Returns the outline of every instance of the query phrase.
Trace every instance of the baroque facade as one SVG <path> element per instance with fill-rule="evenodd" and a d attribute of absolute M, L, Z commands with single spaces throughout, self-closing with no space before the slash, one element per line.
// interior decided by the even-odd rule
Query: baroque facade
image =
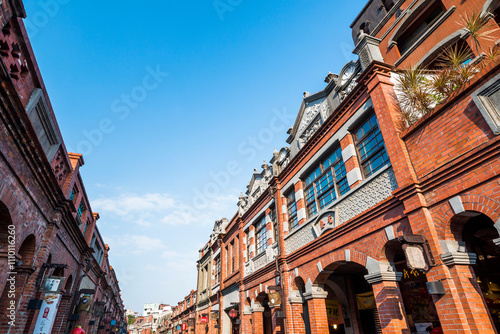
<path fill-rule="evenodd" d="M 324 90 L 313 94 L 305 93 L 295 123 L 288 133 L 288 146 L 274 152 L 270 162 L 254 172 L 246 192 L 240 196 L 235 217 L 216 222 L 210 241 L 200 253 L 198 285 L 199 306 L 174 310 L 170 328 L 171 333 L 424 333 L 438 327 L 445 333 L 497 333 L 500 329 L 500 138 L 500 60 L 495 54 L 500 46 L 500 1 L 486 0 L 370 0 L 351 25 L 357 60 L 347 63 L 338 74 L 328 73 Z M 467 74 L 465 82 L 410 122 L 403 117 L 400 81 L 402 70 L 416 66 L 425 67 L 431 75 L 439 72 L 438 62 L 446 51 L 459 46 L 471 56 L 459 64 L 461 68 L 481 62 L 475 71 Z M 476 33 L 460 23 L 474 15 L 484 18 L 483 32 L 488 30 L 488 38 L 481 41 L 481 47 L 491 53 L 479 51 Z"/>
<path fill-rule="evenodd" d="M 125 332 L 124 308 L 116 275 L 108 260 L 109 247 L 105 243 L 96 225 L 100 214 L 92 212 L 79 169 L 85 164 L 82 155 L 67 151 L 60 131 L 23 22 L 26 16 L 22 1 L 0 1 L 0 133 L 0 296 L 0 333 L 68 333 L 77 326 L 81 326 L 87 333 Z"/>

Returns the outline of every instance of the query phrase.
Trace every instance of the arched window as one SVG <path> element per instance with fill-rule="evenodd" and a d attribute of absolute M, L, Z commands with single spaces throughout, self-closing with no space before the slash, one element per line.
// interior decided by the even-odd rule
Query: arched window
<path fill-rule="evenodd" d="M 428 65 L 425 67 L 431 70 L 441 68 L 445 65 L 446 59 L 445 53 L 451 50 L 455 50 L 460 53 L 464 54 L 465 58 L 463 64 L 467 64 L 473 60 L 475 56 L 467 41 L 462 39 L 457 42 L 453 45 L 443 48 L 439 54 L 429 61 Z"/>
<path fill-rule="evenodd" d="M 382 4 L 384 7 L 387 13 L 388 12 L 392 9 L 392 8 L 394 5 L 394 1 L 392 0 L 382 0 Z"/>
<path fill-rule="evenodd" d="M 397 44 L 400 54 L 404 54 L 408 50 L 409 50 L 414 43 L 427 32 L 430 27 L 444 14 L 446 10 L 443 4 L 440 0 L 438 0 L 431 3 L 431 4 L 421 11 L 414 10 L 410 16 L 416 16 L 406 26 L 403 32 L 398 35 L 394 40 Z M 420 15 L 414 15 L 420 13 Z"/>
<path fill-rule="evenodd" d="M 360 25 L 360 34 L 361 32 L 365 34 L 370 34 L 370 30 L 369 28 L 370 22 L 368 21 L 364 22 Z"/>

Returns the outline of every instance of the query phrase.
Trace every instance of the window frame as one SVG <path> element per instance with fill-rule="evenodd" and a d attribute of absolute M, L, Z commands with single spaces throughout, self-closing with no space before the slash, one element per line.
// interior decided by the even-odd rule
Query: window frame
<path fill-rule="evenodd" d="M 255 252 L 256 252 L 255 256 L 257 256 L 265 252 L 268 246 L 267 245 L 268 238 L 267 237 L 267 229 L 266 216 L 264 215 L 263 217 L 258 220 L 254 226 L 255 226 Z M 263 238 L 259 237 L 262 232 Z"/>
<path fill-rule="evenodd" d="M 295 189 L 292 188 L 285 196 L 287 203 L 287 219 L 289 227 L 289 231 L 293 230 L 299 226 L 299 223 L 297 213 L 297 204 L 295 196 Z M 293 197 L 293 200 L 291 200 L 291 197 Z"/>
<path fill-rule="evenodd" d="M 358 158 L 359 165 L 364 176 L 366 178 L 372 175 L 382 168 L 386 165 L 391 164 L 390 160 L 388 156 L 387 150 L 384 139 L 381 132 L 380 125 L 377 118 L 375 113 L 371 113 L 360 121 L 353 131 L 353 138 Z M 382 145 L 378 148 L 369 154 L 368 153 L 364 159 L 363 154 L 360 148 L 361 144 L 365 143 L 365 140 L 369 139 L 371 135 L 375 133 L 373 140 L 376 140 L 378 134 L 375 134 L 378 131 L 381 138 Z M 386 161 L 378 167 L 367 172 L 366 166 L 371 164 L 372 159 L 376 157 L 384 157 L 384 154 L 379 155 L 379 153 L 385 151 Z M 369 123 L 374 117 L 377 125 L 372 127 L 365 133 L 359 138 L 357 133 L 367 122 Z"/>
<path fill-rule="evenodd" d="M 347 180 L 347 170 L 342 155 L 342 149 L 340 145 L 337 145 L 319 160 L 321 162 L 314 164 L 315 168 L 304 177 L 304 196 L 305 206 L 308 217 L 312 217 L 322 210 L 327 207 L 341 196 L 351 190 Z M 327 186 L 319 192 L 318 187 L 321 187 L 326 180 Z M 319 170 L 319 174 L 313 179 L 307 180 Z M 335 160 L 331 161 L 331 159 L 335 154 Z M 324 201 L 329 197 L 331 198 L 328 202 Z M 341 172 L 338 174 L 337 166 Z M 328 161 L 328 166 L 324 166 Z"/>
<path fill-rule="evenodd" d="M 442 0 L 437 0 L 433 1 L 430 1 L 428 5 L 421 9 L 421 14 L 411 18 L 409 24 L 403 22 L 401 26 L 405 25 L 404 29 L 400 32 L 399 32 L 397 37 L 392 39 L 396 44 L 399 52 L 401 56 L 411 49 L 412 45 L 416 43 L 421 37 L 425 36 L 430 29 L 440 20 L 447 11 L 447 9 Z M 418 28 L 422 27 L 423 25 L 432 14 L 437 11 L 440 6 L 442 10 L 419 32 L 412 37 L 411 36 L 416 32 Z"/>
<path fill-rule="evenodd" d="M 215 285 L 216 285 L 220 283 L 221 273 L 221 258 L 219 253 L 215 258 L 214 261 L 214 266 L 215 270 L 214 275 L 214 281 Z"/>

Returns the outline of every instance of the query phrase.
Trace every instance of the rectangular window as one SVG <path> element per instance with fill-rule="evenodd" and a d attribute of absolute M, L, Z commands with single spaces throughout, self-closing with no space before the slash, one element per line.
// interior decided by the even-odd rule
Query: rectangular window
<path fill-rule="evenodd" d="M 355 132 L 355 136 L 356 144 L 360 157 L 362 168 L 366 177 L 371 175 L 384 166 L 390 163 L 385 147 L 382 135 L 375 115 L 371 115 Z"/>
<path fill-rule="evenodd" d="M 78 216 L 81 217 L 83 213 L 84 213 L 86 209 L 83 199 L 80 202 L 78 209 Z"/>
<path fill-rule="evenodd" d="M 293 189 L 286 197 L 287 199 L 287 210 L 289 229 L 291 231 L 297 227 L 298 227 L 297 210 L 297 208 L 295 198 L 295 193 Z"/>
<path fill-rule="evenodd" d="M 88 219 L 87 221 L 84 228 L 83 234 L 85 237 L 86 233 L 89 223 Z"/>
<path fill-rule="evenodd" d="M 215 273 L 215 284 L 218 284 L 220 281 L 220 277 L 221 265 L 220 256 L 217 256 L 214 261 Z"/>
<path fill-rule="evenodd" d="M 227 245 L 226 248 L 226 275 L 229 274 L 230 270 L 230 260 L 229 262 L 230 255 L 229 250 L 230 252 L 229 245 Z"/>
<path fill-rule="evenodd" d="M 308 175 L 305 180 L 305 195 L 306 209 L 309 217 L 317 213 L 318 209 L 323 209 L 333 202 L 337 198 L 337 194 L 344 195 L 350 188 L 347 181 L 345 164 L 342 158 L 342 148 L 339 146 Z"/>
<path fill-rule="evenodd" d="M 234 239 L 230 244 L 231 252 L 232 250 L 231 259 L 231 273 L 235 271 L 235 265 L 236 259 L 235 250 L 235 246 Z"/>
<path fill-rule="evenodd" d="M 278 224 L 276 216 L 276 210 L 274 206 L 270 208 L 270 218 L 273 225 L 274 233 L 274 242 L 277 242 L 279 233 Z"/>
<path fill-rule="evenodd" d="M 435 3 L 431 6 L 425 10 L 425 13 L 415 20 L 396 41 L 400 54 L 402 55 L 409 50 L 412 45 L 421 37 L 425 34 L 432 25 L 444 14 L 446 10 L 443 5 L 441 1 L 435 1 Z"/>
<path fill-rule="evenodd" d="M 260 220 L 255 227 L 256 233 L 255 231 L 256 239 L 256 251 L 257 255 L 261 253 L 266 250 L 267 246 L 267 228 L 265 220 L 265 216 L 260 219 Z"/>
<path fill-rule="evenodd" d="M 75 197 L 75 196 L 77 193 L 76 187 L 74 187 L 71 192 L 69 199 L 69 200 L 73 201 Z"/>

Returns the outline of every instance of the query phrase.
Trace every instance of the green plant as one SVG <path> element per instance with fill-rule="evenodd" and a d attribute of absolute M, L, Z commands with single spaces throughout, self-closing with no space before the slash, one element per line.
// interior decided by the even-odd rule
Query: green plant
<path fill-rule="evenodd" d="M 474 13 L 470 14 L 465 13 L 464 15 L 460 17 L 458 24 L 468 31 L 470 36 L 475 44 L 476 51 L 479 52 L 481 40 L 492 41 L 496 40 L 492 34 L 500 28 L 495 28 L 487 30 L 483 29 L 489 27 L 490 14 L 486 13 L 482 14 L 478 12 Z"/>
<path fill-rule="evenodd" d="M 479 72 L 485 65 L 485 61 L 492 62 L 497 60 L 500 55 L 500 46 L 496 45 L 490 48 L 480 57 L 474 59 L 474 54 L 467 45 L 458 43 L 445 49 L 438 59 L 437 66 L 431 69 L 411 67 L 407 69 L 399 70 L 395 89 L 399 108 L 401 112 L 401 124 L 411 125 L 437 105 L 461 88 Z M 489 24 L 490 16 L 476 13 L 462 15 L 459 22 L 468 32 L 479 55 L 481 48 L 481 41 L 491 41 L 496 38 L 492 35 L 499 28 L 485 30 Z"/>

